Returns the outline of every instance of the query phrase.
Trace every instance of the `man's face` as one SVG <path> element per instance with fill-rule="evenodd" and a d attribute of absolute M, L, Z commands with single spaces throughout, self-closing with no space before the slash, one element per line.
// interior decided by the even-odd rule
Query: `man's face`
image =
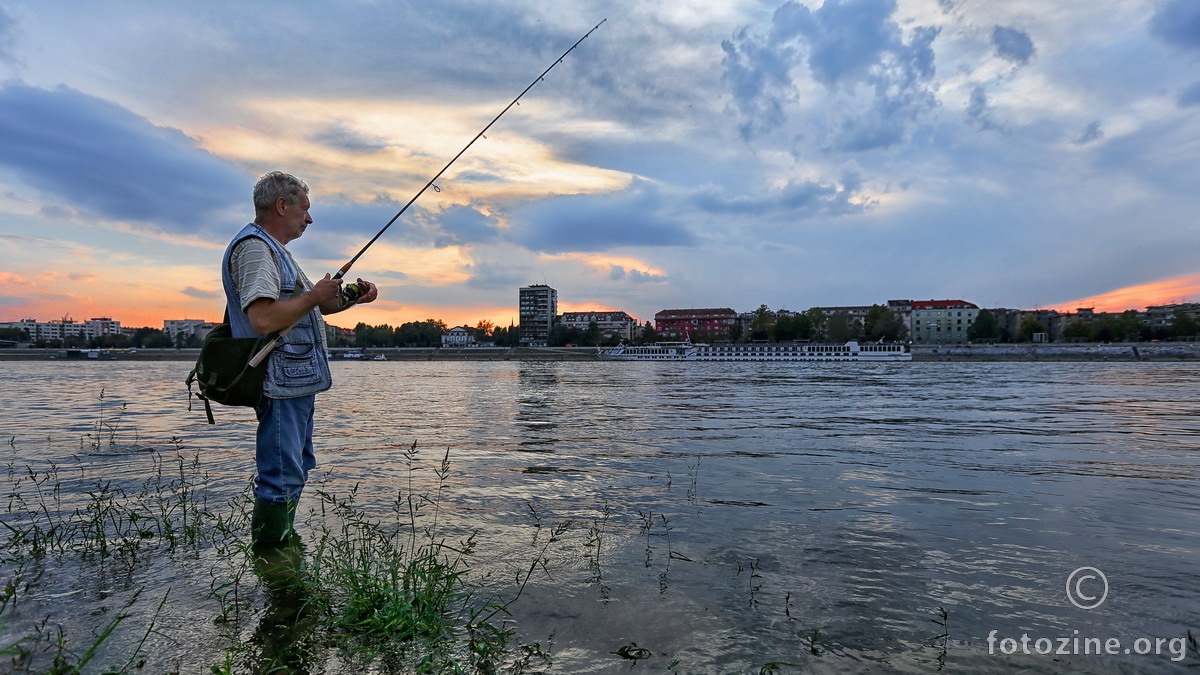
<path fill-rule="evenodd" d="M 313 222 L 309 213 L 310 203 L 309 197 L 305 194 L 301 194 L 299 201 L 295 204 L 290 203 L 283 197 L 278 203 L 282 209 L 283 230 L 288 241 L 299 238 L 304 232 L 307 226 Z"/>

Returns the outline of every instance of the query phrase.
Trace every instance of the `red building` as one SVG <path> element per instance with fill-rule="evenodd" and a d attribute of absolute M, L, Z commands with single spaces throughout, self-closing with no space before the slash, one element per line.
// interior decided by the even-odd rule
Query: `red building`
<path fill-rule="evenodd" d="M 655 315 L 655 330 L 663 340 L 701 339 L 706 340 L 728 339 L 732 328 L 738 322 L 738 314 L 731 308 L 706 309 L 672 309 L 659 311 Z"/>

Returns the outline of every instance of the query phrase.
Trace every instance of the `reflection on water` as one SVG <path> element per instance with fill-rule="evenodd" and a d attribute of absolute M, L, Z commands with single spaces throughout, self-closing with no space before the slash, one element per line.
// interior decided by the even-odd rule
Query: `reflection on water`
<path fill-rule="evenodd" d="M 316 664 L 317 647 L 313 630 L 316 623 L 316 612 L 304 574 L 305 550 L 300 536 L 292 536 L 284 546 L 263 548 L 252 551 L 254 573 L 258 576 L 266 595 L 265 606 L 250 643 L 257 651 L 250 656 L 258 673 L 309 673 Z"/>
<path fill-rule="evenodd" d="M 1047 638 L 1077 634 L 1127 640 L 1200 634 L 1200 533 L 1200 365 L 1188 363 L 917 363 L 895 364 L 404 362 L 335 363 L 335 389 L 320 398 L 317 427 L 320 482 L 332 492 L 359 486 L 359 503 L 385 516 L 400 486 L 434 484 L 431 467 L 448 447 L 452 469 L 443 503 L 447 533 L 478 533 L 477 569 L 505 580 L 525 569 L 557 523 L 572 522 L 516 605 L 512 621 L 521 639 L 550 645 L 557 673 L 612 672 L 636 666 L 662 672 L 754 672 L 771 662 L 799 664 L 802 671 L 1018 672 L 1161 672 L 1185 666 L 1166 655 L 1061 657 L 988 654 L 987 636 Z M 235 495 L 251 477 L 253 412 L 222 407 L 212 428 L 199 410 L 188 414 L 182 382 L 189 364 L 108 362 L 100 364 L 4 363 L 0 401 L 12 461 L 93 462 L 116 478 L 145 471 L 146 447 L 199 453 L 215 488 Z M 1092 612 L 1075 608 L 1064 595 L 1067 575 L 1084 565 L 1104 570 L 1112 586 L 1106 603 Z M 217 631 L 204 622 L 162 622 L 219 655 Z M 414 442 L 429 452 L 429 464 L 410 473 L 400 454 Z M 618 653 L 632 643 L 650 656 L 632 661 Z M 193 612 L 213 615 L 202 593 L 195 593 Z M 938 642 L 940 609 L 946 610 L 949 638 Z M 120 445 L 94 442 L 114 426 Z"/>

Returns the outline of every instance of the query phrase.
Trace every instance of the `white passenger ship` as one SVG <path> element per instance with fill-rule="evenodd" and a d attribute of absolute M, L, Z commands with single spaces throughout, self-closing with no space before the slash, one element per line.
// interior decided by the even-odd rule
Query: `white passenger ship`
<path fill-rule="evenodd" d="M 634 346 L 622 345 L 597 350 L 600 360 L 680 361 L 912 361 L 912 355 L 907 345 L 894 343 L 879 343 L 861 344 L 856 341 L 850 341 L 843 344 L 789 343 L 710 344 L 682 341 L 678 342 L 660 342 L 649 345 Z"/>

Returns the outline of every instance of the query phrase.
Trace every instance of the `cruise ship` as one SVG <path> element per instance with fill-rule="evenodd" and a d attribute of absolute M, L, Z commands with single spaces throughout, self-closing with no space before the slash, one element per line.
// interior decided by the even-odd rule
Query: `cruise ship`
<path fill-rule="evenodd" d="M 710 344 L 681 341 L 677 342 L 658 342 L 650 345 L 632 346 L 622 344 L 616 347 L 599 348 L 598 357 L 602 360 L 672 361 L 856 361 L 875 362 L 912 361 L 912 354 L 907 345 L 898 343 L 875 343 L 861 344 L 855 340 L 841 344 L 795 343 L 762 343 Z"/>

